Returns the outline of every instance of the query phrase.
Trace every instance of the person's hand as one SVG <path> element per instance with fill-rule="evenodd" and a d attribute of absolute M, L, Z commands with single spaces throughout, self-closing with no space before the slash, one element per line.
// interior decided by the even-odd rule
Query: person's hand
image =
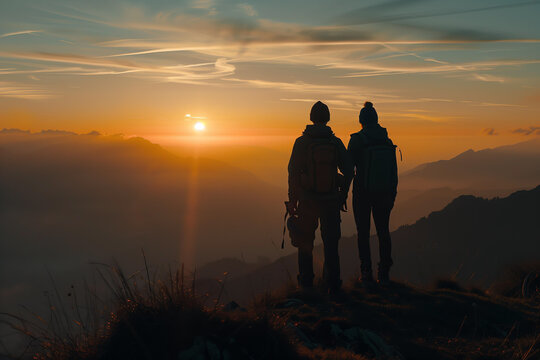
<path fill-rule="evenodd" d="M 286 202 L 285 203 L 287 210 L 291 216 L 293 216 L 297 214 L 298 208 L 298 201 L 296 200 L 290 200 Z"/>
<path fill-rule="evenodd" d="M 347 212 L 348 211 L 347 206 L 347 194 L 342 192 L 341 192 L 339 197 L 340 211 L 345 212 Z"/>

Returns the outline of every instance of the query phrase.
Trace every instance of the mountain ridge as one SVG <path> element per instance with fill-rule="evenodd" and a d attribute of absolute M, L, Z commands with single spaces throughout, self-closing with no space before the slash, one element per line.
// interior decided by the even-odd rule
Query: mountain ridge
<path fill-rule="evenodd" d="M 540 224 L 537 220 L 540 216 L 540 185 L 533 189 L 518 191 L 505 198 L 486 199 L 470 195 L 463 195 L 456 198 L 444 208 L 418 220 L 414 224 L 402 226 L 392 233 L 394 266 L 391 272 L 392 277 L 415 285 L 426 286 L 438 279 L 453 277 L 461 283 L 489 288 L 508 266 L 537 261 L 540 253 Z M 296 254 L 282 257 L 242 277 L 227 279 L 227 298 L 238 301 L 238 299 L 247 300 L 254 294 L 279 287 L 285 282 L 294 283 L 297 270 Z M 345 237 L 340 242 L 340 254 L 343 279 L 359 275 L 359 263 L 355 237 Z M 314 252 L 315 271 L 320 274 L 323 259 L 322 245 L 316 245 Z M 371 237 L 371 247 L 376 264 L 378 246 L 375 237 Z M 202 283 L 212 292 L 213 283 L 211 279 L 201 279 Z M 492 227 L 484 232 L 484 227 L 492 223 Z"/>
<path fill-rule="evenodd" d="M 540 139 L 530 139 L 532 140 L 521 141 L 516 143 L 489 148 L 482 149 L 478 150 L 468 149 L 460 153 L 449 159 L 443 159 L 435 161 L 424 163 L 417 166 L 401 174 L 403 176 L 411 175 L 419 171 L 423 170 L 427 167 L 437 164 L 445 164 L 449 162 L 462 159 L 474 154 L 505 151 L 510 150 L 522 150 L 519 152 L 529 152 L 536 153 L 540 152 Z"/>

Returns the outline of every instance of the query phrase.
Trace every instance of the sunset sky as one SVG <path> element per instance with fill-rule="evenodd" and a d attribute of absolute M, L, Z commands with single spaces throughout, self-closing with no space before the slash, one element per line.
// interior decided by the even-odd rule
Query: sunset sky
<path fill-rule="evenodd" d="M 380 121 L 403 151 L 410 167 L 423 161 L 447 158 L 469 148 L 477 149 L 522 141 L 540 134 L 540 1 L 500 0 L 464 1 L 407 0 L 375 1 L 245 1 L 215 0 L 171 1 L 49 1 L 0 0 L 0 127 L 30 129 L 63 129 L 82 133 L 94 130 L 107 134 L 138 135 L 167 146 L 203 144 L 216 148 L 230 144 L 261 146 L 285 152 L 307 122 L 310 106 L 318 99 L 330 105 L 332 129 L 347 143 L 348 134 L 358 130 L 357 115 L 365 100 L 374 102 Z M 196 133 L 192 127 L 198 121 L 205 122 L 206 130 Z"/>

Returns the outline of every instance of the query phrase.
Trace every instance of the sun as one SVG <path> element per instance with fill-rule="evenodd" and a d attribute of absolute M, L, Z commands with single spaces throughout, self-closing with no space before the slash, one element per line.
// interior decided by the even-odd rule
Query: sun
<path fill-rule="evenodd" d="M 196 122 L 193 127 L 196 132 L 202 132 L 206 129 L 206 125 L 202 122 L 198 121 L 200 122 Z"/>

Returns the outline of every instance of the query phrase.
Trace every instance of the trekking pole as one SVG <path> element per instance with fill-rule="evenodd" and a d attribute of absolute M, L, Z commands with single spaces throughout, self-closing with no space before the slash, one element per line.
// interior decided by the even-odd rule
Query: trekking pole
<path fill-rule="evenodd" d="M 286 209 L 283 221 L 283 227 L 282 238 L 281 249 L 284 249 L 285 238 L 286 228 L 286 224 L 287 216 L 289 215 L 288 206 L 288 201 L 286 201 L 284 202 Z"/>

